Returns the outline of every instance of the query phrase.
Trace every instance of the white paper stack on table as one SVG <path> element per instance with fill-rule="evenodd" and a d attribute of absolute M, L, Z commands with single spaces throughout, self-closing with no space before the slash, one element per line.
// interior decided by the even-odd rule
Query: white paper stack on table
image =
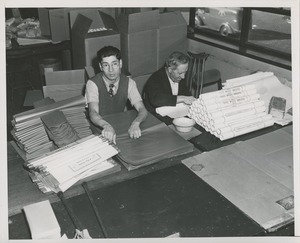
<path fill-rule="evenodd" d="M 115 145 L 110 143 L 102 136 L 91 135 L 61 148 L 46 154 L 39 158 L 28 161 L 27 167 L 30 169 L 31 173 L 30 175 L 32 179 L 43 193 L 52 191 L 56 193 L 60 191 L 64 192 L 73 185 L 79 181 L 94 174 L 108 170 L 114 167 L 115 163 L 111 158 L 120 152 Z"/>
<path fill-rule="evenodd" d="M 271 115 L 267 114 L 267 109 L 264 101 L 260 100 L 260 96 L 257 91 L 254 85 L 245 85 L 237 87 L 228 88 L 213 92 L 207 93 L 200 95 L 198 99 L 191 104 L 189 111 L 189 116 L 192 118 L 207 131 L 214 135 L 222 140 L 228 139 L 273 125 L 274 121 Z"/>
<path fill-rule="evenodd" d="M 61 237 L 61 230 L 50 203 L 49 200 L 45 200 L 47 201 L 44 201 L 28 205 L 23 208 L 25 213 L 28 224 L 31 232 L 31 236 L 33 240 L 46 239 L 60 239 Z"/>

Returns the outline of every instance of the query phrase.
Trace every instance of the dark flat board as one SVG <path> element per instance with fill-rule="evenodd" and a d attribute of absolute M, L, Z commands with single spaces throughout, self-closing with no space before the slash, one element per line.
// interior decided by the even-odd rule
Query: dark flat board
<path fill-rule="evenodd" d="M 188 237 L 251 236 L 263 234 L 263 229 L 257 224 L 206 183 L 195 175 L 183 164 L 178 164 L 173 166 L 109 186 L 92 191 L 92 195 L 100 214 L 109 238 L 130 238 L 153 237 L 165 237 L 179 231 L 181 237 Z M 85 228 L 89 230 L 90 235 L 94 238 L 102 237 L 101 232 L 86 195 L 83 194 L 67 200 Z M 9 226 L 10 239 L 14 239 L 29 236 L 28 230 L 25 226 L 26 221 L 21 213 L 10 218 L 14 222 Z M 74 227 L 69 218 L 65 213 L 62 204 L 59 202 L 52 204 L 53 208 L 62 229 L 62 233 L 66 233 L 69 237 L 73 237 Z M 22 236 L 19 229 L 23 231 Z"/>

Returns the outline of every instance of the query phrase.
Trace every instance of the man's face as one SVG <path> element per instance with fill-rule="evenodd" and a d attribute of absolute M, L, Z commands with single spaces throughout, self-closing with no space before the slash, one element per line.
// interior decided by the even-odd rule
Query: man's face
<path fill-rule="evenodd" d="M 115 57 L 117 56 L 111 56 L 107 57 L 104 57 L 99 65 L 101 70 L 102 70 L 107 79 L 114 81 L 119 78 L 121 72 L 122 64 L 122 60 L 119 60 Z"/>
<path fill-rule="evenodd" d="M 172 69 L 171 67 L 168 67 L 169 76 L 173 82 L 178 83 L 183 79 L 185 78 L 185 75 L 188 69 L 188 63 L 184 64 L 179 64 L 176 69 Z"/>

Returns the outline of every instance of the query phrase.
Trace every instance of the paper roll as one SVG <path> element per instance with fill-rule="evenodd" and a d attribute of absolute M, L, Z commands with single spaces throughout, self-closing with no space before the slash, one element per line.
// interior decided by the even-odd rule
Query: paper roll
<path fill-rule="evenodd" d="M 237 131 L 249 128 L 250 127 L 258 125 L 258 126 L 262 123 L 264 123 L 273 119 L 272 116 L 268 115 L 264 115 L 266 116 L 256 118 L 254 119 L 250 119 L 245 121 L 232 124 L 222 128 L 220 128 L 216 130 L 218 134 L 223 134 L 227 132 L 233 131 Z"/>
<path fill-rule="evenodd" d="M 226 140 L 230 138 L 238 136 L 251 132 L 267 127 L 272 126 L 274 123 L 273 119 L 268 121 L 264 122 L 257 125 L 256 124 L 247 128 L 239 130 L 240 131 L 233 131 L 221 134 L 220 135 L 220 140 Z"/>
<path fill-rule="evenodd" d="M 203 106 L 203 109 L 207 111 L 211 111 L 219 109 L 227 108 L 229 107 L 236 106 L 250 102 L 258 101 L 259 99 L 259 94 L 255 94 L 248 96 L 234 97 L 222 100 L 213 104 L 208 104 L 210 105 Z"/>
<path fill-rule="evenodd" d="M 246 104 L 242 104 L 238 106 L 234 107 L 231 107 L 208 113 L 208 117 L 215 119 L 219 117 L 223 116 L 226 118 L 228 117 L 237 115 L 241 113 L 245 113 L 245 112 L 265 105 L 264 101 L 258 101 L 254 102 L 251 102 Z"/>
<path fill-rule="evenodd" d="M 199 98 L 204 99 L 215 97 L 219 97 L 226 96 L 235 95 L 241 93 L 242 91 L 246 91 L 255 89 L 255 86 L 253 85 L 247 85 L 243 86 L 235 87 L 227 89 L 223 89 L 218 91 L 211 92 L 200 95 Z"/>
<path fill-rule="evenodd" d="M 243 117 L 245 117 L 256 114 L 266 111 L 266 107 L 264 106 L 260 106 L 262 107 L 257 107 L 249 109 L 248 109 L 241 111 L 240 112 L 230 116 L 225 117 L 223 116 L 219 117 L 215 119 L 211 119 L 211 122 L 214 124 L 223 122 L 227 122 L 235 120 L 238 120 L 242 118 Z"/>
<path fill-rule="evenodd" d="M 249 96 L 256 94 L 257 94 L 256 88 L 251 90 L 241 91 L 241 92 L 233 94 L 219 96 L 203 98 L 198 98 L 200 99 L 200 103 L 205 106 L 217 103 L 221 103 L 225 100 L 232 99 L 240 97 Z"/>

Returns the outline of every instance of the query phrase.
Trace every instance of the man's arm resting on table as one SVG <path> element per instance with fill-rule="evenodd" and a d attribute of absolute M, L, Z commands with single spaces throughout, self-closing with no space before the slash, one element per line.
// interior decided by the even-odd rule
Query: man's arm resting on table
<path fill-rule="evenodd" d="M 91 120 L 95 125 L 103 128 L 102 133 L 102 135 L 110 141 L 116 143 L 116 134 L 113 128 L 108 122 L 103 119 L 99 113 L 99 106 L 98 102 L 91 102 L 88 104 L 89 112 L 89 116 Z"/>
<path fill-rule="evenodd" d="M 140 101 L 135 104 L 134 105 L 135 109 L 138 111 L 138 115 L 137 116 L 132 123 L 128 131 L 130 137 L 133 138 L 139 138 L 141 135 L 140 125 L 146 118 L 148 113 L 142 101 Z"/>

